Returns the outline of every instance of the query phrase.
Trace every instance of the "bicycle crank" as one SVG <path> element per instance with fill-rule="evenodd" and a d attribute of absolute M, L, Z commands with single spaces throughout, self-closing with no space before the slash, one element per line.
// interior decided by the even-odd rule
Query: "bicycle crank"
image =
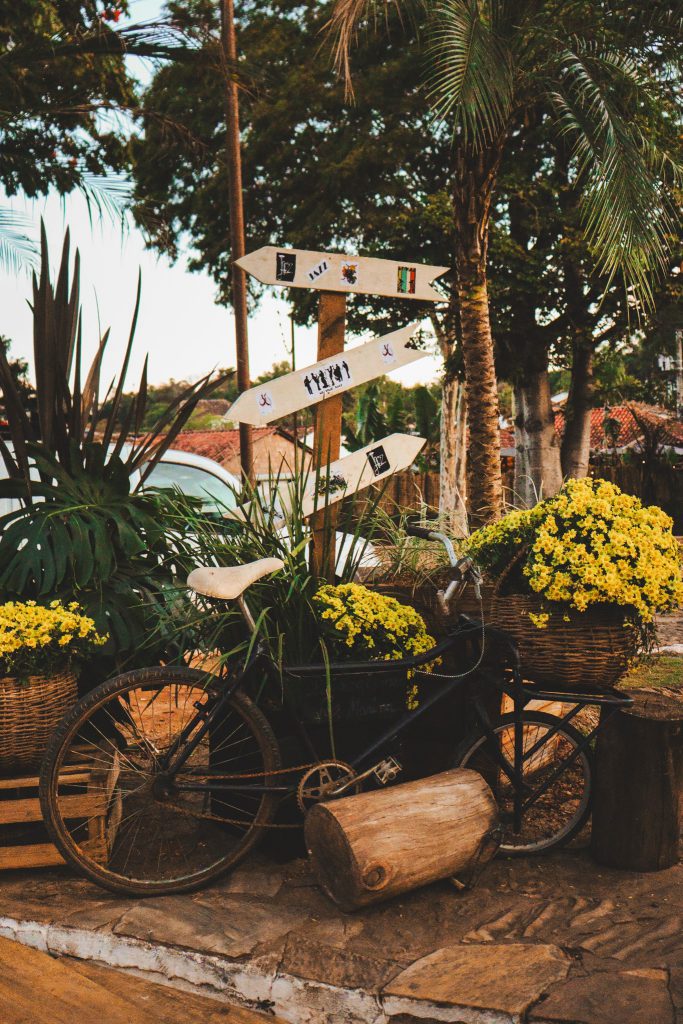
<path fill-rule="evenodd" d="M 296 798 L 300 811 L 305 814 L 310 807 L 330 796 L 340 794 L 350 789 L 358 792 L 359 788 L 354 769 L 344 761 L 330 760 L 317 764 L 304 773 L 298 785 Z"/>

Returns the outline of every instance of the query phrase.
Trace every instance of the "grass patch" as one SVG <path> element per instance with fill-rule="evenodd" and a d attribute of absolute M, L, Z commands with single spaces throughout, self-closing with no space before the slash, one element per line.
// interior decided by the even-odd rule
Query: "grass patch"
<path fill-rule="evenodd" d="M 683 657 L 667 655 L 645 659 L 640 665 L 629 672 L 620 682 L 620 686 L 627 688 L 649 687 L 656 688 L 683 689 Z"/>

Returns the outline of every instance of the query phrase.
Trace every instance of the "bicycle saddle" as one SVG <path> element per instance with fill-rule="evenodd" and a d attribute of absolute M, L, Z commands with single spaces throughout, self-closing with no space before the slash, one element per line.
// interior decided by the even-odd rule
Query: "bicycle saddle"
<path fill-rule="evenodd" d="M 284 567 L 284 562 L 278 558 L 265 558 L 234 567 L 198 567 L 191 572 L 187 579 L 187 585 L 196 592 L 204 596 L 228 600 L 236 599 L 251 585 L 263 577 L 276 572 Z"/>

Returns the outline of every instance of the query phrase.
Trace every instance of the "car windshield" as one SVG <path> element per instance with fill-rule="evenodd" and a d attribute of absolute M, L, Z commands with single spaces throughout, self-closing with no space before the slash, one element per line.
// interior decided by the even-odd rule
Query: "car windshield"
<path fill-rule="evenodd" d="M 145 488 L 177 489 L 187 496 L 201 499 L 205 510 L 224 512 L 227 508 L 234 508 L 236 504 L 236 495 L 228 484 L 215 475 L 201 468 L 180 463 L 163 461 L 157 464 L 145 481 Z"/>

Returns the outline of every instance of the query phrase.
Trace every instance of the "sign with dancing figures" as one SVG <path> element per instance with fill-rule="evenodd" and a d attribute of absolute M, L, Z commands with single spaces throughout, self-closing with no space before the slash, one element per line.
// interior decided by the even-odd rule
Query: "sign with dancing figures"
<path fill-rule="evenodd" d="M 265 246 L 244 256 L 236 261 L 238 266 L 265 284 L 314 289 L 331 292 L 357 293 L 433 302 L 445 301 L 444 297 L 430 285 L 450 268 L 370 257 L 360 257 L 295 249 L 284 249 L 273 246 Z"/>
<path fill-rule="evenodd" d="M 410 364 L 426 355 L 411 339 L 419 325 L 414 323 L 406 327 L 316 363 L 303 369 L 294 371 L 242 393 L 231 406 L 228 415 L 232 421 L 260 425 L 315 405 L 329 397 L 376 378 L 390 370 Z"/>

